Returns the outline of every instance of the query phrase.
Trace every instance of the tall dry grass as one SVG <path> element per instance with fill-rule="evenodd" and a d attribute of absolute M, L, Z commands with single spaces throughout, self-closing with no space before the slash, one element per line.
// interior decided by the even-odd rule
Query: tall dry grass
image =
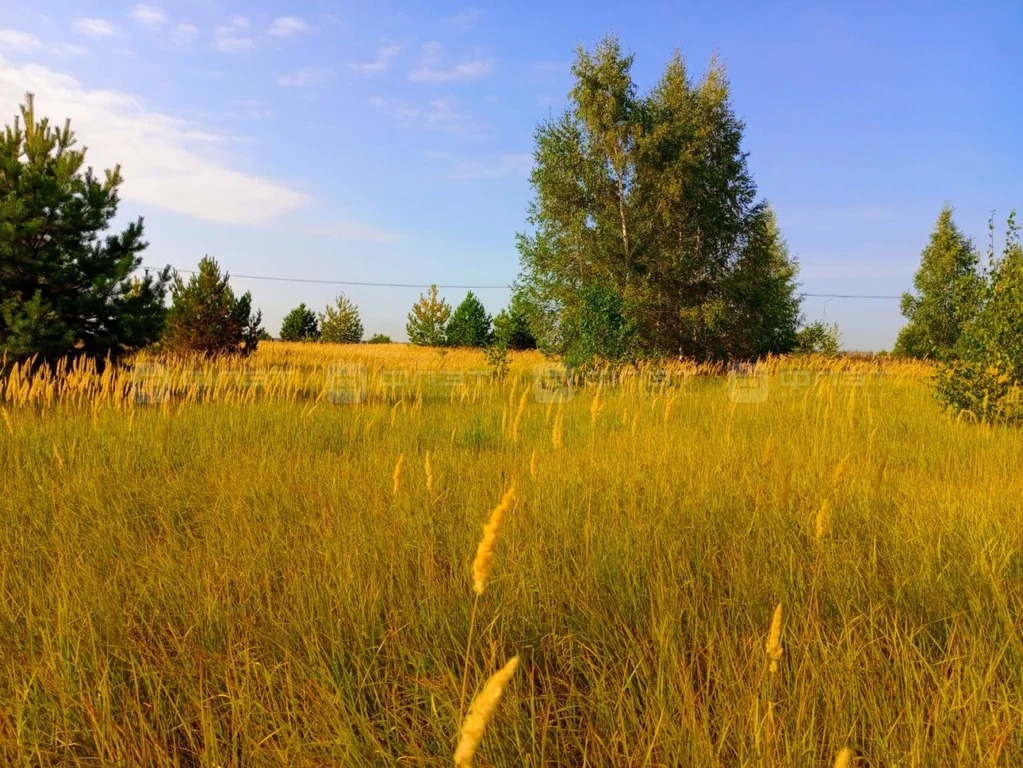
<path fill-rule="evenodd" d="M 0 383 L 0 764 L 23 766 L 451 765 L 466 703 L 509 658 L 520 662 L 475 751 L 477 764 L 499 766 L 1014 766 L 1023 763 L 1023 637 L 1022 434 L 1014 430 L 950 420 L 934 405 L 922 366 L 876 361 L 773 360 L 756 371 L 767 376 L 766 400 L 755 402 L 760 380 L 736 390 L 723 371 L 678 365 L 679 379 L 665 381 L 653 367 L 615 383 L 584 386 L 563 404 L 522 400 L 540 355 L 514 356 L 510 376 L 393 387 L 387 371 L 450 371 L 485 365 L 480 354 L 409 349 L 268 344 L 249 360 L 214 365 L 175 360 L 160 368 L 172 397 L 138 397 L 127 369 L 77 367 L 59 376 L 17 370 Z M 503 518 L 484 592 L 474 598 L 472 565 L 484 517 L 514 481 L 516 506 Z M 366 398 L 335 403 L 326 396 L 328 371 L 338 363 L 366 365 Z M 764 655 L 776 605 L 784 605 L 776 673 Z"/>

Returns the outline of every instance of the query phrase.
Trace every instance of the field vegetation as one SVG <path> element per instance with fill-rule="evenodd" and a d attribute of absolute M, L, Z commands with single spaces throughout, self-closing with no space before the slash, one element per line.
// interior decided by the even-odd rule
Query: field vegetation
<path fill-rule="evenodd" d="M 932 397 L 929 364 L 873 359 L 773 358 L 738 376 L 712 366 L 677 366 L 588 379 L 566 391 L 539 352 L 511 353 L 506 377 L 494 378 L 481 351 L 264 342 L 251 356 L 204 363 L 146 358 L 58 375 L 14 367 L 1 382 L 0 464 L 0 763 L 7 765 L 286 766 L 451 765 L 466 711 L 493 674 L 505 667 L 504 690 L 473 758 L 479 766 L 829 766 L 842 759 L 855 766 L 1013 766 L 1023 761 L 1022 520 L 1023 434 L 1005 426 L 946 416 Z M 504 497 L 503 521 L 492 532 L 485 589 L 474 591 L 474 562 L 486 522 Z"/>

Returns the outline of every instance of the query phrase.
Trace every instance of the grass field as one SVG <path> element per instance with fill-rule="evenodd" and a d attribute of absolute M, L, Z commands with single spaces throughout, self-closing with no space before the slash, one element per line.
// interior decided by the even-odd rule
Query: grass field
<path fill-rule="evenodd" d="M 840 748 L 851 747 L 854 766 L 1017 766 L 1023 764 L 1023 432 L 947 418 L 933 401 L 925 367 L 895 362 L 773 360 L 748 381 L 683 368 L 555 391 L 534 385 L 542 356 L 519 354 L 503 382 L 490 378 L 482 355 L 382 346 L 277 345 L 267 344 L 245 362 L 195 373 L 186 365 L 138 367 L 169 387 L 136 398 L 127 373 L 77 371 L 63 382 L 14 376 L 4 383 L 0 446 L 0 764 L 15 766 L 451 766 L 462 714 L 489 676 L 516 654 L 520 660 L 475 756 L 478 766 L 831 766 Z M 489 514 L 512 484 L 516 495 L 498 534 L 487 588 L 476 601 L 471 564 Z M 782 605 L 779 643 L 768 643 L 777 605 Z"/>

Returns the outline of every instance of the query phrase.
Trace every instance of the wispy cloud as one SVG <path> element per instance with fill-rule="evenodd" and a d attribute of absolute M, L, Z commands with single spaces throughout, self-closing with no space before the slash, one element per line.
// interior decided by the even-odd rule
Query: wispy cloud
<path fill-rule="evenodd" d="M 110 90 L 89 90 L 73 77 L 36 65 L 17 66 L 0 56 L 0 104 L 18 104 L 26 90 L 38 93 L 37 110 L 61 123 L 64 117 L 70 117 L 81 144 L 88 147 L 88 163 L 100 169 L 120 164 L 124 172 L 123 199 L 210 221 L 247 225 L 257 225 L 307 204 L 311 197 L 281 182 L 233 169 L 223 156 L 222 147 L 231 145 L 234 139 L 205 130 L 202 126 L 149 109 L 141 99 L 129 93 Z"/>
<path fill-rule="evenodd" d="M 533 166 L 533 155 L 526 153 L 501 154 L 496 160 L 488 162 L 457 162 L 451 178 L 458 180 L 465 180 L 498 179 L 510 177 L 526 177 Z"/>
<path fill-rule="evenodd" d="M 255 49 L 255 44 L 252 38 L 248 36 L 249 22 L 246 17 L 239 15 L 231 16 L 228 24 L 219 26 L 215 30 L 213 48 L 219 51 L 227 53 L 241 53 Z"/>
<path fill-rule="evenodd" d="M 160 8 L 154 5 L 140 3 L 134 7 L 129 16 L 137 23 L 141 25 L 152 29 L 156 29 L 163 25 L 167 18 L 165 12 Z"/>
<path fill-rule="evenodd" d="M 85 17 L 74 20 L 74 28 L 78 33 L 95 38 L 105 38 L 115 36 L 117 32 L 116 28 L 107 20 L 100 18 L 94 18 Z"/>
<path fill-rule="evenodd" d="M 312 87 L 323 84 L 329 79 L 332 74 L 332 70 L 321 68 L 304 68 L 286 75 L 277 76 L 276 81 L 279 86 L 302 88 Z"/>
<path fill-rule="evenodd" d="M 474 27 L 484 13 L 480 9 L 470 7 L 461 10 L 453 15 L 444 19 L 442 23 L 446 26 L 453 27 L 462 30 L 468 30 Z"/>
<path fill-rule="evenodd" d="M 414 82 L 441 83 L 480 79 L 488 76 L 493 72 L 494 64 L 492 58 L 478 58 L 460 62 L 448 67 L 443 67 L 443 44 L 433 41 L 424 44 L 421 49 L 421 55 L 419 65 L 409 74 L 409 79 Z"/>
<path fill-rule="evenodd" d="M 0 29 L 0 51 L 17 52 L 25 52 L 38 50 L 42 48 L 43 44 L 41 40 L 33 34 L 9 29 Z"/>
<path fill-rule="evenodd" d="M 403 46 L 398 44 L 383 46 L 377 50 L 377 56 L 373 61 L 367 62 L 348 62 L 348 68 L 361 73 L 371 73 L 380 72 L 386 70 L 390 64 L 403 50 Z"/>
<path fill-rule="evenodd" d="M 270 35 L 280 37 L 292 37 L 309 29 L 309 25 L 301 18 L 290 16 L 284 16 L 274 20 L 270 27 L 269 32 Z"/>
<path fill-rule="evenodd" d="M 11 53 L 40 52 L 47 52 L 60 57 L 80 56 L 87 53 L 87 49 L 79 45 L 68 43 L 45 43 L 34 34 L 10 29 L 0 29 L 0 51 L 5 51 Z"/>
<path fill-rule="evenodd" d="M 268 119 L 274 116 L 274 112 L 269 108 L 265 102 L 254 99 L 236 99 L 230 103 L 239 110 L 239 113 L 231 116 L 235 118 L 239 116 L 254 120 Z"/>
<path fill-rule="evenodd" d="M 388 231 L 350 219 L 341 218 L 332 220 L 329 224 L 317 225 L 303 229 L 306 234 L 330 238 L 362 240 L 373 242 L 398 242 L 405 239 L 405 235 L 399 232 Z"/>
<path fill-rule="evenodd" d="M 488 126 L 483 122 L 464 112 L 457 101 L 452 98 L 434 99 L 425 106 L 416 106 L 400 100 L 376 97 L 370 100 L 370 104 L 402 125 L 409 126 L 414 125 L 428 130 L 446 133 L 465 138 L 478 138 L 487 132 Z"/>
<path fill-rule="evenodd" d="M 199 30 L 197 26 L 191 23 L 181 23 L 175 26 L 171 36 L 171 41 L 178 45 L 187 45 L 198 36 Z"/>

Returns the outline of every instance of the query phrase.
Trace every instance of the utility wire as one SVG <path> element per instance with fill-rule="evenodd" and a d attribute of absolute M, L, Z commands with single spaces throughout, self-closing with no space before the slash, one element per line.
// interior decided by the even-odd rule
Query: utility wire
<path fill-rule="evenodd" d="M 433 284 L 415 284 L 353 281 L 300 278 L 238 274 L 230 273 L 233 278 L 296 283 L 373 287 L 428 289 Z M 814 298 L 851 299 L 888 300 L 899 300 L 902 296 L 807 293 L 799 293 L 798 296 Z M 511 285 L 487 285 L 437 284 L 438 289 L 461 289 L 470 290 L 509 289 Z M 197 274 L 197 270 L 183 269 L 176 269 L 175 271 L 188 274 Z M 144 265 L 145 270 L 157 270 L 162 268 Z"/>

